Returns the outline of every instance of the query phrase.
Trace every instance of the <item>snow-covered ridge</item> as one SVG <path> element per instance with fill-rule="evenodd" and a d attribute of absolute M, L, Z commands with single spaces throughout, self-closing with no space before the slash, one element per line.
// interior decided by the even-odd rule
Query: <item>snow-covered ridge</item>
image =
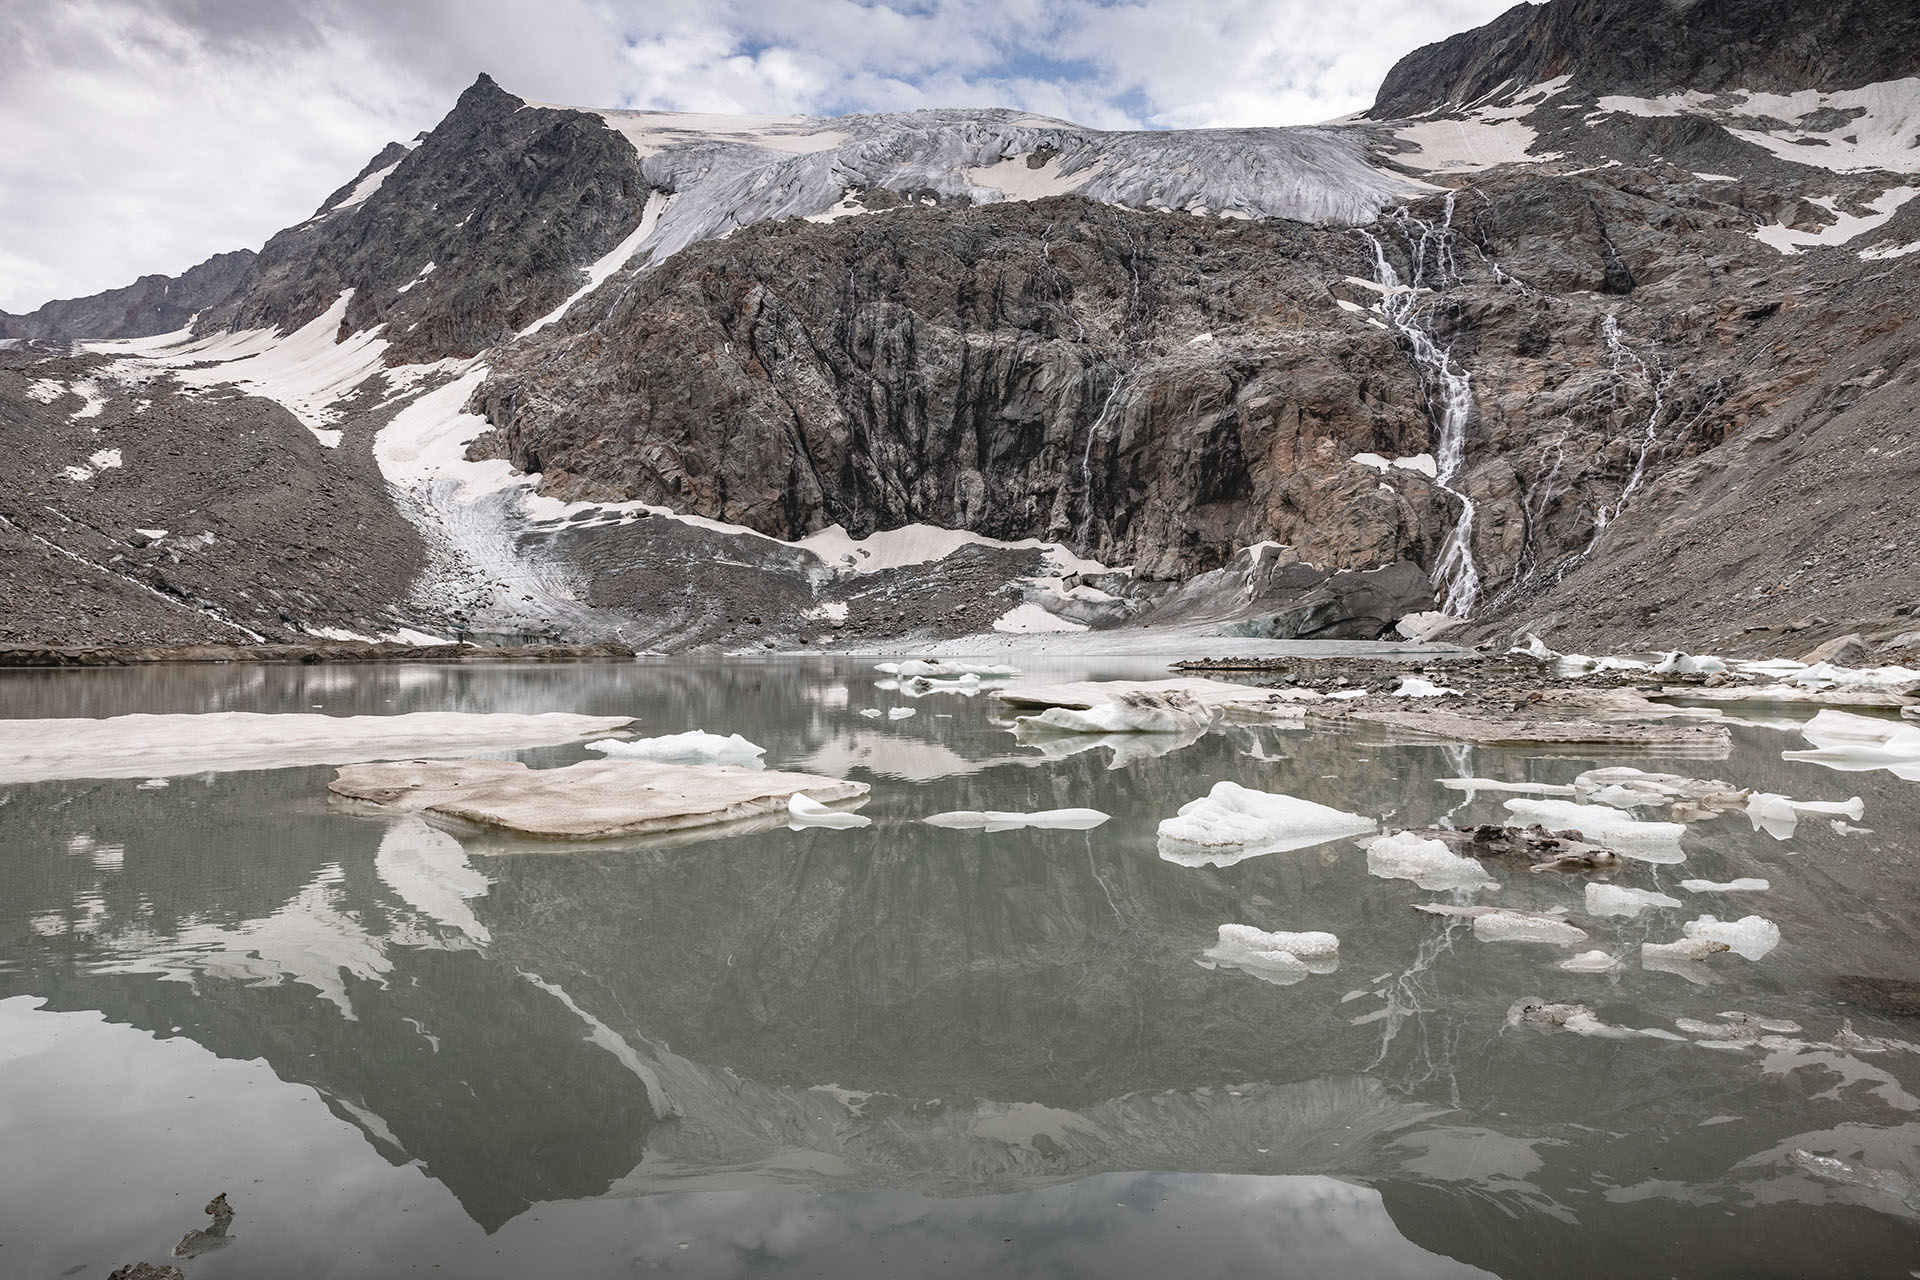
<path fill-rule="evenodd" d="M 1241 218 L 1276 217 L 1349 226 L 1370 221 L 1387 202 L 1404 197 L 1421 185 L 1368 162 L 1369 126 L 1106 132 L 1011 111 L 943 109 L 838 118 L 724 116 L 607 110 L 596 113 L 636 146 L 648 182 L 679 197 L 639 246 L 659 261 L 698 241 L 724 236 L 739 226 L 792 217 L 824 219 L 863 211 L 848 192 L 890 192 L 911 200 L 993 203 L 1073 193 L 1123 207 Z"/>

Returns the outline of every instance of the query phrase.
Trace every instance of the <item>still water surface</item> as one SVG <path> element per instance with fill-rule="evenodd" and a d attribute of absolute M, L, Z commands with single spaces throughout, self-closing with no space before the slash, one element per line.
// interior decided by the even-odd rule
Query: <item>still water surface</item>
<path fill-rule="evenodd" d="M 641 716 L 641 732 L 736 731 L 767 748 L 767 764 L 870 781 L 867 830 L 766 830 L 689 843 L 500 856 L 419 823 L 375 821 L 328 804 L 329 767 L 0 787 L 0 1276 L 99 1276 L 137 1257 L 160 1262 L 218 1190 L 239 1210 L 229 1245 L 181 1264 L 191 1277 L 564 1276 L 1908 1276 L 1920 1263 L 1920 1026 L 1895 1010 L 1844 1003 L 1838 976 L 1920 978 L 1920 783 L 1780 761 L 1797 734 L 1742 728 L 1728 760 L 1682 761 L 1459 747 L 1368 731 L 1226 728 L 1163 756 L 1101 747 L 1054 757 L 1016 744 L 987 697 L 902 697 L 860 660 L 802 659 L 567 667 L 209 667 L 0 673 L 0 717 L 101 716 L 141 711 L 567 711 Z M 1602 763 L 1671 770 L 1810 799 L 1865 798 L 1860 831 L 1813 819 L 1779 842 L 1735 814 L 1689 826 L 1682 865 L 1630 864 L 1612 880 L 1683 899 L 1628 921 L 1586 917 L 1586 879 L 1489 864 L 1500 889 L 1460 899 L 1373 877 L 1353 840 L 1196 868 L 1159 857 L 1154 826 L 1223 778 L 1404 825 L 1496 820 L 1503 795 L 1462 796 L 1434 780 L 1468 775 L 1561 782 Z M 1559 907 L 1627 965 L 1611 975 L 1561 972 L 1562 947 L 1478 941 L 1468 924 L 1411 910 L 1429 900 Z M 1733 1010 L 1801 1025 L 1761 1046 L 1587 1036 L 1507 1022 L 1527 996 L 1584 1003 L 1615 1027 L 1666 1029 Z M 1338 934 L 1340 969 L 1283 987 L 1202 959 L 1222 923 Z M 1694 978 L 1640 968 L 1637 947 L 1706 912 L 1771 918 L 1784 941 L 1760 962 L 1718 956 Z M 915 821 L 939 810 L 1076 807 L 1114 815 L 1095 831 L 951 831 Z M 1766 894 L 1690 895 L 1680 879 L 1769 878 Z M 1071 677 L 1151 673 L 1108 662 L 1033 668 Z M 1789 1159 L 1796 1149 L 1849 1162 L 1852 1182 Z M 590 756 L 569 746 L 517 753 L 539 768 Z M 914 718 L 872 721 L 857 711 L 903 705 Z"/>

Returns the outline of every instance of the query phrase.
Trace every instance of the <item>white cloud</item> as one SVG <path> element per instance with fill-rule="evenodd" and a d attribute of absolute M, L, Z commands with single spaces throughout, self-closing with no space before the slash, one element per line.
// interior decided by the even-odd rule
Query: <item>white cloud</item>
<path fill-rule="evenodd" d="M 1492 18 L 1506 0 L 1161 0 L 1112 4 L 1086 0 L 898 0 L 896 5 L 839 0 L 720 0 L 693 8 L 622 0 L 324 0 L 176 0 L 137 6 L 99 0 L 0 8 L 0 309 L 27 310 L 43 301 L 121 285 L 148 271 L 176 272 L 218 251 L 251 245 L 308 214 L 385 143 L 431 127 L 482 69 L 511 91 L 536 100 L 665 109 L 814 113 L 1002 105 L 1104 128 L 1291 124 L 1317 121 L 1365 106 L 1391 62 L 1414 47 Z"/>

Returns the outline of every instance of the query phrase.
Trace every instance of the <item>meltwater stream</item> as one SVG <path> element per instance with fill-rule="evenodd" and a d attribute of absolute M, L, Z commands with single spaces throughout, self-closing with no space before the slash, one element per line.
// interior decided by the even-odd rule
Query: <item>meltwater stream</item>
<path fill-rule="evenodd" d="M 411 818 L 372 818 L 328 802 L 325 766 L 0 787 L 0 1275 L 101 1277 L 138 1257 L 159 1263 L 223 1190 L 237 1213 L 225 1245 L 179 1263 L 190 1277 L 475 1276 L 1331 1276 L 1905 1275 L 1920 1257 L 1920 938 L 1919 783 L 1781 760 L 1794 731 L 1740 727 L 1724 760 L 1458 747 L 1377 730 L 1238 725 L 1186 739 L 1092 737 L 1041 751 L 1018 744 L 987 693 L 910 696 L 860 659 L 801 658 L 592 666 L 197 667 L 0 673 L 0 719 L 228 710 L 370 714 L 438 710 L 639 715 L 643 733 L 737 732 L 766 748 L 766 764 L 870 782 L 869 828 L 718 830 L 706 839 L 505 853 Z M 1155 826 L 1221 780 L 1312 800 L 1395 827 L 1499 820 L 1511 795 L 1442 787 L 1464 775 L 1556 784 L 1611 763 L 1715 778 L 1809 800 L 1863 799 L 1860 821 L 1806 820 L 1780 841 L 1735 813 L 1687 825 L 1681 863 L 1629 862 L 1606 880 L 1680 899 L 1627 920 L 1587 915 L 1582 876 L 1487 863 L 1495 890 L 1430 892 L 1376 876 L 1352 837 L 1220 864 L 1161 856 Z M 1207 959 L 1222 924 L 1336 933 L 1339 967 L 1282 986 Z M 1758 961 L 1724 954 L 1681 974 L 1640 966 L 1638 943 L 1672 939 L 1699 914 L 1773 920 L 1782 942 Z M 1590 937 L 1577 948 L 1482 940 L 1469 922 L 1414 911 L 1436 901 L 1564 911 Z M 1113 815 L 1095 830 L 949 830 L 919 820 L 942 810 L 1077 807 Z M 1157 674 L 1147 663 L 1021 662 L 1049 678 Z M 1613 972 L 1567 972 L 1559 961 L 1594 947 L 1622 957 Z M 1767 879 L 1765 893 L 1691 893 L 1686 880 Z M 540 769 L 591 756 L 571 745 L 511 753 Z M 1586 1005 L 1593 1025 L 1525 1014 L 1541 1003 Z"/>

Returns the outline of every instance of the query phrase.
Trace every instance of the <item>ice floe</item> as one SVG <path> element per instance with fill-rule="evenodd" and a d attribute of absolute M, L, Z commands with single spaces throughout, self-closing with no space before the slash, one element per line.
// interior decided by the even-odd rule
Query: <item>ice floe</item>
<path fill-rule="evenodd" d="M 1205 732 L 1219 722 L 1222 712 L 1218 707 L 1209 707 L 1185 691 L 1128 691 L 1111 700 L 1083 709 L 1056 706 L 1047 708 L 1037 716 L 1019 717 L 1015 723 L 1029 736 L 1047 732 L 1070 733 L 1151 733 L 1180 734 Z"/>
<path fill-rule="evenodd" d="M 1569 972 L 1596 973 L 1611 972 L 1622 967 L 1622 960 L 1605 951 L 1597 949 L 1583 952 L 1558 962 L 1556 967 Z"/>
<path fill-rule="evenodd" d="M 1585 908 L 1588 915 L 1599 917 L 1616 917 L 1633 918 L 1649 907 L 1680 907 L 1681 901 L 1666 894 L 1604 883 L 1589 883 L 1585 888 Z"/>
<path fill-rule="evenodd" d="M 1571 784 L 1558 784 L 1508 781 L 1484 778 L 1437 778 L 1438 785 L 1454 790 L 1476 792 L 1481 791 L 1540 795 L 1571 796 L 1575 794 L 1575 786 Z"/>
<path fill-rule="evenodd" d="M 1806 815 L 1833 815 L 1858 821 L 1864 814 L 1864 804 L 1859 796 L 1844 802 L 1796 801 L 1776 793 L 1755 793 L 1749 796 L 1745 809 L 1755 831 L 1763 830 L 1778 840 L 1790 839 L 1795 833 L 1799 819 Z"/>
<path fill-rule="evenodd" d="M 1414 909 L 1427 914 L 1470 920 L 1477 939 L 1490 942 L 1515 942 L 1570 946 L 1587 940 L 1589 934 L 1554 913 L 1538 913 L 1491 906 L 1463 906 L 1439 903 L 1415 903 Z"/>
<path fill-rule="evenodd" d="M 1061 830 L 1089 830 L 1109 821 L 1110 815 L 1092 808 L 1066 808 L 1062 809 L 1031 812 L 997 811 L 948 811 L 920 819 L 928 825 L 951 829 L 977 829 L 993 832 L 1026 828 Z"/>
<path fill-rule="evenodd" d="M 583 841 L 680 831 L 784 812 L 796 792 L 823 803 L 866 795 L 868 784 L 794 773 L 612 759 L 587 761 L 560 768 L 531 770 L 523 762 L 494 760 L 436 761 L 346 765 L 329 786 L 334 794 L 392 812 L 417 813 L 430 821 L 460 824 L 549 840 Z"/>
<path fill-rule="evenodd" d="M 1651 862 L 1676 862 L 1685 860 L 1678 843 L 1685 829 L 1682 823 L 1639 821 L 1614 808 L 1602 805 L 1587 805 L 1558 800 L 1513 799 L 1505 802 L 1505 807 L 1518 818 L 1543 825 L 1553 831 L 1578 830 L 1585 840 L 1602 844 L 1624 856 Z"/>
<path fill-rule="evenodd" d="M 1217 944 L 1203 952 L 1205 959 L 1216 965 L 1238 969 L 1276 985 L 1291 985 L 1313 974 L 1331 973 L 1338 969 L 1339 937 L 1328 932 L 1270 932 L 1238 923 L 1219 926 Z"/>
<path fill-rule="evenodd" d="M 196 714 L 135 714 L 105 718 L 0 719 L 0 785 L 65 778 L 143 778 L 460 754 L 565 744 L 631 726 L 632 717 L 547 713 L 535 714 L 419 712 L 396 715 L 331 716 L 318 714 L 220 712 Z"/>
<path fill-rule="evenodd" d="M 887 710 L 886 717 L 891 721 L 903 720 L 914 716 L 918 713 L 915 708 L 897 706 Z"/>
<path fill-rule="evenodd" d="M 1884 769 L 1905 780 L 1920 781 L 1920 727 L 1826 708 L 1801 727 L 1802 736 L 1812 745 L 1811 749 L 1782 752 L 1784 760 L 1814 763 L 1834 770 L 1851 772 Z"/>
<path fill-rule="evenodd" d="M 1230 865 L 1248 857 L 1312 846 L 1343 837 L 1372 833 L 1377 828 L 1374 820 L 1288 795 L 1253 790 L 1228 780 L 1216 783 L 1207 796 L 1183 804 L 1177 816 L 1161 821 L 1157 830 L 1160 857 L 1184 865 Z"/>
<path fill-rule="evenodd" d="M 1617 766 L 1588 770 L 1574 779 L 1573 792 L 1580 802 L 1623 809 L 1654 806 L 1687 805 L 1701 817 L 1739 807 L 1748 793 L 1724 781 L 1695 779 L 1679 775 L 1646 772 L 1630 767 Z"/>
<path fill-rule="evenodd" d="M 942 659 L 922 660 L 908 660 L 881 662 L 875 667 L 879 671 L 905 679 L 922 678 L 939 680 L 963 678 L 969 676 L 980 678 L 1007 678 L 1021 675 L 1020 669 L 1011 665 L 976 663 Z"/>
<path fill-rule="evenodd" d="M 1510 1005 L 1505 1024 L 1510 1027 L 1530 1025 L 1568 1031 L 1579 1035 L 1609 1039 L 1644 1038 L 1667 1041 L 1681 1041 L 1685 1037 L 1656 1028 L 1636 1029 L 1607 1023 L 1584 1004 L 1551 1002 L 1535 997 L 1527 997 Z M 1604 952 L 1590 952 L 1584 954 L 1609 959 Z M 1561 963 L 1561 968 L 1572 968 L 1573 961 Z"/>
<path fill-rule="evenodd" d="M 1688 940 L 1723 944 L 1731 951 L 1750 961 L 1760 960 L 1777 947 L 1781 936 L 1778 927 L 1770 921 L 1756 915 L 1750 915 L 1735 921 L 1721 921 L 1711 915 L 1704 915 L 1684 924 L 1683 930 Z"/>
<path fill-rule="evenodd" d="M 1184 677 L 1150 681 L 1121 680 L 1019 683 L 994 691 L 993 697 L 1017 709 L 1060 707 L 1083 710 L 1109 702 L 1131 693 L 1184 693 L 1206 707 L 1220 709 L 1229 720 L 1239 717 L 1255 722 L 1276 718 L 1298 718 L 1304 715 L 1304 703 L 1319 701 L 1319 695 L 1310 690 L 1265 688 L 1195 677 Z"/>
<path fill-rule="evenodd" d="M 831 808 L 797 791 L 788 801 L 789 826 L 796 830 L 807 828 L 855 829 L 870 826 L 873 819 L 856 813 Z"/>
<path fill-rule="evenodd" d="M 1765 878 L 1743 877 L 1724 882 L 1719 882 L 1702 879 L 1685 879 L 1680 882 L 1680 888 L 1691 893 L 1764 892 L 1770 890 L 1770 882 Z"/>
<path fill-rule="evenodd" d="M 585 744 L 587 750 L 601 752 L 612 758 L 678 763 L 743 764 L 758 768 L 765 749 L 736 734 L 723 736 L 700 730 L 693 730 L 681 733 L 633 740 L 607 739 Z"/>
<path fill-rule="evenodd" d="M 1404 831 L 1375 838 L 1367 845 L 1368 873 L 1379 878 L 1408 880 L 1427 890 L 1495 888 L 1497 884 L 1476 860 L 1455 854 L 1442 841 L 1424 838 L 1413 832 Z"/>

